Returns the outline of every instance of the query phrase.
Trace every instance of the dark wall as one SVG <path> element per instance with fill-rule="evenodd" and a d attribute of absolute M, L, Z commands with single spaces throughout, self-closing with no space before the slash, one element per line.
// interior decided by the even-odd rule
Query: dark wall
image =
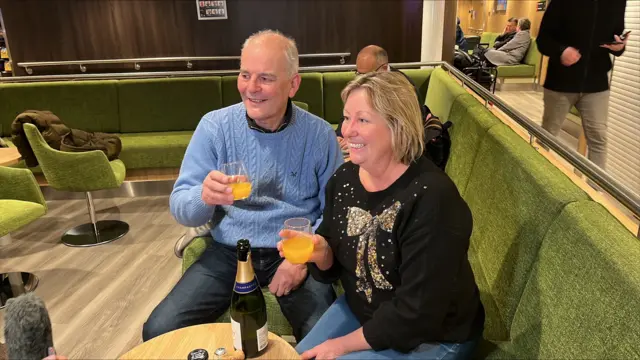
<path fill-rule="evenodd" d="M 346 63 L 353 63 L 358 50 L 368 44 L 379 44 L 387 50 L 393 62 L 420 60 L 422 0 L 227 0 L 228 20 L 197 20 L 196 0 L 0 0 L 0 4 L 9 38 L 11 55 L 14 63 L 26 61 L 51 61 L 151 57 L 239 55 L 242 43 L 249 34 L 264 28 L 274 28 L 294 37 L 298 43 L 300 53 L 351 52 L 352 56 Z M 237 68 L 237 63 L 217 64 L 223 68 Z M 151 65 L 143 65 L 147 70 Z M 34 73 L 43 73 L 42 69 Z"/>

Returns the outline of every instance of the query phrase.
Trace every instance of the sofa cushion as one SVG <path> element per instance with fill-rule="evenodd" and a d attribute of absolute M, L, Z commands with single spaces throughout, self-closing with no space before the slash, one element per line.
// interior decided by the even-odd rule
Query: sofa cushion
<path fill-rule="evenodd" d="M 511 333 L 512 342 L 502 344 L 490 357 L 529 359 L 620 359 L 637 358 L 640 354 L 640 319 L 638 313 L 640 299 L 640 242 L 601 205 L 591 201 L 580 201 L 566 206 L 546 234 L 514 318 Z"/>
<path fill-rule="evenodd" d="M 484 43 L 482 44 L 488 43 L 490 48 L 492 48 L 495 43 L 496 38 L 500 35 L 499 33 L 489 32 L 483 32 L 481 36 L 480 43 Z"/>
<path fill-rule="evenodd" d="M 432 67 L 427 69 L 408 69 L 400 70 L 404 73 L 411 79 L 418 90 L 420 94 L 419 103 L 424 104 L 425 102 L 429 84 L 429 80 L 433 71 Z"/>
<path fill-rule="evenodd" d="M 300 88 L 292 100 L 303 102 L 308 104 L 308 111 L 322 118 L 324 114 L 323 103 L 323 82 L 321 73 L 301 73 L 301 81 Z"/>
<path fill-rule="evenodd" d="M 460 95 L 468 93 L 464 89 L 441 68 L 437 68 L 431 73 L 426 99 L 426 103 L 434 115 L 439 117 L 443 122 L 448 120 L 453 101 Z"/>
<path fill-rule="evenodd" d="M 231 75 L 227 76 L 222 76 L 221 80 L 222 82 L 222 101 L 223 107 L 225 107 L 239 103 L 242 100 L 237 88 L 237 83 L 238 75 Z"/>
<path fill-rule="evenodd" d="M 466 188 L 478 150 L 483 139 L 489 129 L 493 126 L 501 122 L 475 98 L 469 94 L 463 94 L 454 100 L 449 119 L 453 124 L 449 131 L 451 139 L 451 150 L 445 171 L 456 185 L 461 195 L 465 194 Z"/>
<path fill-rule="evenodd" d="M 180 168 L 185 152 L 193 133 L 192 131 L 182 131 L 180 132 L 131 133 L 118 134 L 122 141 L 122 151 L 119 157 L 124 163 L 127 169 L 152 168 Z"/>
<path fill-rule="evenodd" d="M 355 78 L 354 72 L 351 71 L 347 72 L 331 72 L 323 74 L 323 88 L 324 110 L 324 119 L 332 124 L 340 124 L 343 114 L 343 103 L 341 97 L 341 92 L 349 82 Z"/>
<path fill-rule="evenodd" d="M 204 114 L 213 110 L 221 108 L 222 104 L 220 77 L 201 77 L 199 78 L 145 79 L 127 80 L 118 81 L 118 89 L 120 124 L 120 133 L 128 133 L 194 130 Z"/>
<path fill-rule="evenodd" d="M 2 123 L 2 136 L 10 136 L 11 130 L 11 124 L 16 117 L 25 110 L 49 110 L 59 117 L 61 121 L 71 128 L 75 128 L 87 131 L 118 132 L 119 128 L 118 113 L 117 80 L 102 80 L 101 81 L 55 82 L 0 84 L 0 123 Z"/>
<path fill-rule="evenodd" d="M 519 64 L 517 65 L 503 65 L 497 67 L 497 76 L 501 78 L 504 77 L 535 77 L 535 66 L 524 64 Z"/>
<path fill-rule="evenodd" d="M 481 298 L 486 310 L 485 337 L 490 340 L 507 340 L 514 315 L 544 235 L 565 206 L 571 202 L 588 199 L 587 195 L 572 182 L 557 168 L 533 149 L 528 143 L 504 124 L 497 124 L 490 128 L 480 145 L 464 195 L 473 215 L 474 223 L 469 255 L 480 291 Z"/>

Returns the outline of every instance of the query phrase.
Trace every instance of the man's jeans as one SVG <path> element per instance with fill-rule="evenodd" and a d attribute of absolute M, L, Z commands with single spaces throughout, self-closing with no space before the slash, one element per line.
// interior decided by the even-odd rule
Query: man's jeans
<path fill-rule="evenodd" d="M 168 295 L 153 311 L 143 328 L 143 340 L 146 341 L 157 336 L 181 328 L 206 323 L 213 323 L 229 308 L 237 267 L 237 257 L 235 248 L 214 241 L 203 254 L 185 273 Z M 335 299 L 335 294 L 331 285 L 321 283 L 308 276 L 303 284 L 288 295 L 277 298 L 283 313 L 293 328 L 295 338 L 299 341 L 307 334 Z M 251 253 L 253 266 L 261 287 L 268 286 L 282 261 L 276 249 L 268 248 L 254 248 Z"/>
<path fill-rule="evenodd" d="M 445 360 L 462 359 L 470 359 L 477 344 L 478 338 L 464 343 L 425 343 L 420 345 L 415 349 L 408 353 L 401 353 L 390 349 L 379 351 L 369 350 L 353 352 L 339 357 L 340 360 L 355 359 L 369 360 L 414 359 L 419 360 L 432 359 Z M 341 296 L 320 319 L 310 333 L 297 345 L 296 350 L 301 354 L 305 351 L 309 350 L 329 339 L 340 337 L 348 334 L 358 329 L 361 325 L 349 308 L 345 297 Z"/>

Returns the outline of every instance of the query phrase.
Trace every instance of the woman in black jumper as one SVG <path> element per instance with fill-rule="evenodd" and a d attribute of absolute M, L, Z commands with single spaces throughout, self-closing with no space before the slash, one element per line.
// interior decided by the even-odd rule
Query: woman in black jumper
<path fill-rule="evenodd" d="M 412 86 L 402 75 L 390 71 L 359 76 L 342 91 L 344 106 L 343 134 L 349 145 L 350 161 L 340 167 L 327 185 L 323 221 L 313 237 L 314 249 L 308 268 L 315 279 L 328 283 L 340 280 L 346 293 L 331 306 L 297 348 L 303 358 L 378 359 L 456 359 L 470 356 L 482 332 L 484 313 L 467 255 L 472 226 L 472 217 L 468 207 L 447 175 L 422 155 L 424 145 L 420 107 Z M 293 236 L 291 231 L 283 231 L 280 236 L 287 238 Z"/>

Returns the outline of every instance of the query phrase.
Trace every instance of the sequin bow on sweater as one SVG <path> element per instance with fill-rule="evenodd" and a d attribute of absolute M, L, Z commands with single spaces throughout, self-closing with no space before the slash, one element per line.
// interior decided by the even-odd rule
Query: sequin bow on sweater
<path fill-rule="evenodd" d="M 388 290 L 392 290 L 393 286 L 388 282 L 382 274 L 378 265 L 377 256 L 376 236 L 378 228 L 391 233 L 397 215 L 401 206 L 400 202 L 396 201 L 392 206 L 386 209 L 379 216 L 372 216 L 369 212 L 357 207 L 349 207 L 347 215 L 347 234 L 350 236 L 359 236 L 357 251 L 357 257 L 356 274 L 358 278 L 356 286 L 358 291 L 364 292 L 369 303 L 371 303 L 372 291 L 371 285 L 367 279 L 364 260 L 365 251 L 367 251 L 367 256 L 369 271 L 375 287 L 379 289 Z"/>

